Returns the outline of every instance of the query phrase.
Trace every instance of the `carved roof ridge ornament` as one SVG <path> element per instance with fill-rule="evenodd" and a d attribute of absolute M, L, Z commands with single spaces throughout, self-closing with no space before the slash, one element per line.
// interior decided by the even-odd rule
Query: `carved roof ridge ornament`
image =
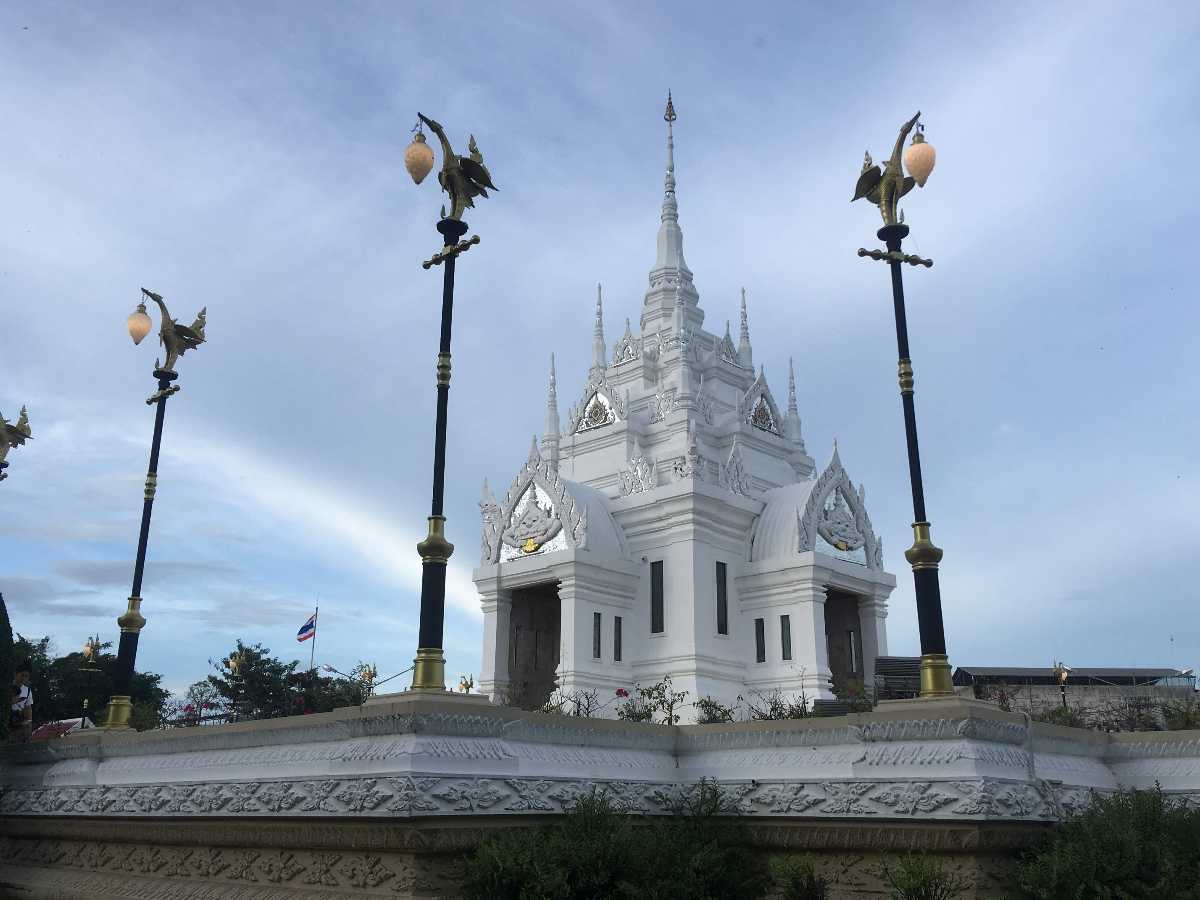
<path fill-rule="evenodd" d="M 726 463 L 722 465 L 720 471 L 721 485 L 734 493 L 750 497 L 752 489 L 752 479 L 745 469 L 739 436 L 735 433 L 730 454 Z"/>
<path fill-rule="evenodd" d="M 694 423 L 689 421 L 687 434 L 688 442 L 685 455 L 678 457 L 673 464 L 673 474 L 677 480 L 683 480 L 694 479 L 698 481 L 705 481 L 705 471 L 708 461 L 699 452 L 698 441 Z"/>
<path fill-rule="evenodd" d="M 706 424 L 712 425 L 714 421 L 714 411 L 713 400 L 706 388 L 705 374 L 701 372 L 699 386 L 693 402 L 694 408 L 698 411 L 700 416 Z"/>
<path fill-rule="evenodd" d="M 843 467 L 835 439 L 830 460 L 811 490 L 803 511 L 797 511 L 797 552 L 821 551 L 816 542 L 819 537 L 835 548 L 847 552 L 863 549 L 867 567 L 873 570 L 882 570 L 882 542 L 875 534 L 865 507 L 865 489 L 854 487 Z"/>
<path fill-rule="evenodd" d="M 723 338 L 718 341 L 717 350 L 719 357 L 723 360 L 735 366 L 741 366 L 738 356 L 738 352 L 732 340 L 730 328 L 730 321 L 727 319 L 725 333 Z"/>
<path fill-rule="evenodd" d="M 488 565 L 539 553 L 572 548 L 584 548 L 587 544 L 587 509 L 581 509 L 567 490 L 565 480 L 544 459 L 532 455 L 513 481 L 503 500 L 492 510 L 485 511 L 484 517 L 481 565 Z"/>
<path fill-rule="evenodd" d="M 649 491 L 657 487 L 657 461 L 644 453 L 635 433 L 629 458 L 630 468 L 618 471 L 620 496 Z"/>
<path fill-rule="evenodd" d="M 641 355 L 643 343 L 632 335 L 630 318 L 626 317 L 626 328 L 624 334 L 614 346 L 612 363 L 614 366 L 638 359 Z"/>

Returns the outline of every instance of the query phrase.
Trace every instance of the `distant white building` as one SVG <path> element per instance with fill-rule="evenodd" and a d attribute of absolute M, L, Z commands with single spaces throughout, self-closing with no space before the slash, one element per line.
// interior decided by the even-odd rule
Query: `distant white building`
<path fill-rule="evenodd" d="M 754 368 L 743 290 L 738 341 L 706 331 L 692 272 L 684 260 L 673 163 L 673 109 L 668 105 L 666 184 L 655 259 L 636 332 L 628 322 L 609 353 L 598 295 L 591 362 L 577 400 L 561 420 L 552 355 L 544 434 L 501 499 L 484 486 L 482 560 L 473 575 L 486 617 L 480 689 L 496 698 L 532 708 L 545 700 L 556 686 L 565 692 L 596 689 L 604 700 L 620 687 L 654 683 L 667 674 L 691 701 L 708 695 L 725 702 L 777 688 L 828 699 L 831 679 L 872 682 L 875 657 L 886 654 L 885 617 L 895 578 L 882 569 L 882 550 L 864 506 L 864 490 L 851 484 L 835 449 L 819 474 L 803 442 L 793 371 L 789 371 L 786 406 L 778 403 L 761 366 Z"/>

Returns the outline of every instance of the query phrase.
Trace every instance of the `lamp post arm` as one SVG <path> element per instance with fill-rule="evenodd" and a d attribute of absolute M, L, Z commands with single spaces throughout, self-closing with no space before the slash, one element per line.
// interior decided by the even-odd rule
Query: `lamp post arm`
<path fill-rule="evenodd" d="M 451 167 L 455 155 L 441 125 L 435 121 L 418 112 L 418 118 L 433 131 L 438 138 L 443 150 L 443 163 L 442 168 L 447 169 Z"/>
<path fill-rule="evenodd" d="M 901 164 L 901 157 L 904 141 L 915 125 L 921 114 L 919 110 L 915 115 L 902 126 L 887 165 L 887 174 L 902 175 Z"/>

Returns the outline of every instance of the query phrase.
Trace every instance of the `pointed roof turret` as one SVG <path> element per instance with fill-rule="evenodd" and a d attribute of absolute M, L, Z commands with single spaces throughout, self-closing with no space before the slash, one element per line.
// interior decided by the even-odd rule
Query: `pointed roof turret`
<path fill-rule="evenodd" d="M 542 449 L 553 470 L 557 471 L 559 462 L 560 424 L 557 402 L 555 360 L 553 352 L 550 358 L 549 382 L 544 434 L 542 440 Z"/>
<path fill-rule="evenodd" d="M 650 287 L 646 294 L 641 321 L 642 331 L 655 330 L 670 322 L 672 316 L 676 289 L 683 295 L 688 306 L 688 319 L 692 327 L 699 327 L 703 320 L 703 313 L 698 306 L 698 295 L 693 284 L 693 276 L 684 259 L 682 247 L 682 233 L 679 225 L 674 162 L 673 125 L 677 117 L 670 92 L 664 118 L 667 124 L 667 154 L 660 227 L 658 233 L 656 259 L 649 276 Z"/>
<path fill-rule="evenodd" d="M 747 367 L 753 368 L 752 348 L 750 343 L 746 297 L 746 290 L 742 286 L 741 293 L 740 322 L 740 332 L 738 348 L 739 363 Z"/>
<path fill-rule="evenodd" d="M 603 325 L 602 285 L 598 282 L 593 342 L 593 357 L 591 371 L 594 375 L 603 373 L 607 365 L 607 356 Z"/>
<path fill-rule="evenodd" d="M 539 451 L 537 435 L 533 434 L 532 436 L 530 452 L 528 458 L 530 462 L 540 461 L 542 457 Z"/>
<path fill-rule="evenodd" d="M 793 361 L 789 357 L 788 403 L 786 417 L 786 424 L 787 436 L 795 443 L 803 447 L 803 442 L 801 432 L 801 423 L 798 411 Z"/>

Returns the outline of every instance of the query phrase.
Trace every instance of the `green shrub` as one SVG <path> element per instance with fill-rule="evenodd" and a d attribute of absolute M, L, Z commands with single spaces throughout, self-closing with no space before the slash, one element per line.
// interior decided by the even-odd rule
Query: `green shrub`
<path fill-rule="evenodd" d="M 792 696 L 785 695 L 779 687 L 765 693 L 757 692 L 755 698 L 747 701 L 747 709 L 751 720 L 778 720 L 807 718 L 815 715 L 805 692 Z"/>
<path fill-rule="evenodd" d="M 697 712 L 696 719 L 696 724 L 712 724 L 731 723 L 736 720 L 736 706 L 730 706 L 720 703 L 717 699 L 710 696 L 705 696 L 697 700 L 693 705 Z"/>
<path fill-rule="evenodd" d="M 1157 787 L 1150 791 L 1123 791 L 1105 798 L 1096 798 L 1088 809 L 1064 823 L 1043 846 L 1027 855 L 1020 865 L 1020 885 L 1033 896 L 1047 900 L 1081 900 L 1085 898 L 1200 898 L 1200 810 L 1187 808 L 1183 803 L 1171 801 Z"/>
<path fill-rule="evenodd" d="M 1188 698 L 1173 700 L 1163 704 L 1162 710 L 1167 730 L 1200 730 L 1200 701 Z"/>
<path fill-rule="evenodd" d="M 825 900 L 829 895 L 829 881 L 816 873 L 813 861 L 809 857 L 797 858 L 776 857 L 770 860 L 771 872 L 775 882 L 775 888 L 781 900 Z"/>
<path fill-rule="evenodd" d="M 703 782 L 678 801 L 679 815 L 660 817 L 630 816 L 614 808 L 607 792 L 595 790 L 579 799 L 571 811 L 553 825 L 536 829 L 515 829 L 486 840 L 466 861 L 463 895 L 472 900 L 685 900 L 737 900 L 764 896 L 770 880 L 754 854 L 746 853 L 744 826 L 736 819 L 720 816 L 728 808 L 723 793 L 713 784 Z"/>
<path fill-rule="evenodd" d="M 892 900 L 952 900 L 968 888 L 967 880 L 947 871 L 940 860 L 920 854 L 909 854 L 900 858 L 894 868 L 884 863 L 882 867 L 882 875 L 890 887 Z"/>
<path fill-rule="evenodd" d="M 1050 707 L 1031 716 L 1034 721 L 1063 726 L 1079 728 L 1087 728 L 1088 724 L 1083 715 L 1078 709 L 1060 705 Z"/>

